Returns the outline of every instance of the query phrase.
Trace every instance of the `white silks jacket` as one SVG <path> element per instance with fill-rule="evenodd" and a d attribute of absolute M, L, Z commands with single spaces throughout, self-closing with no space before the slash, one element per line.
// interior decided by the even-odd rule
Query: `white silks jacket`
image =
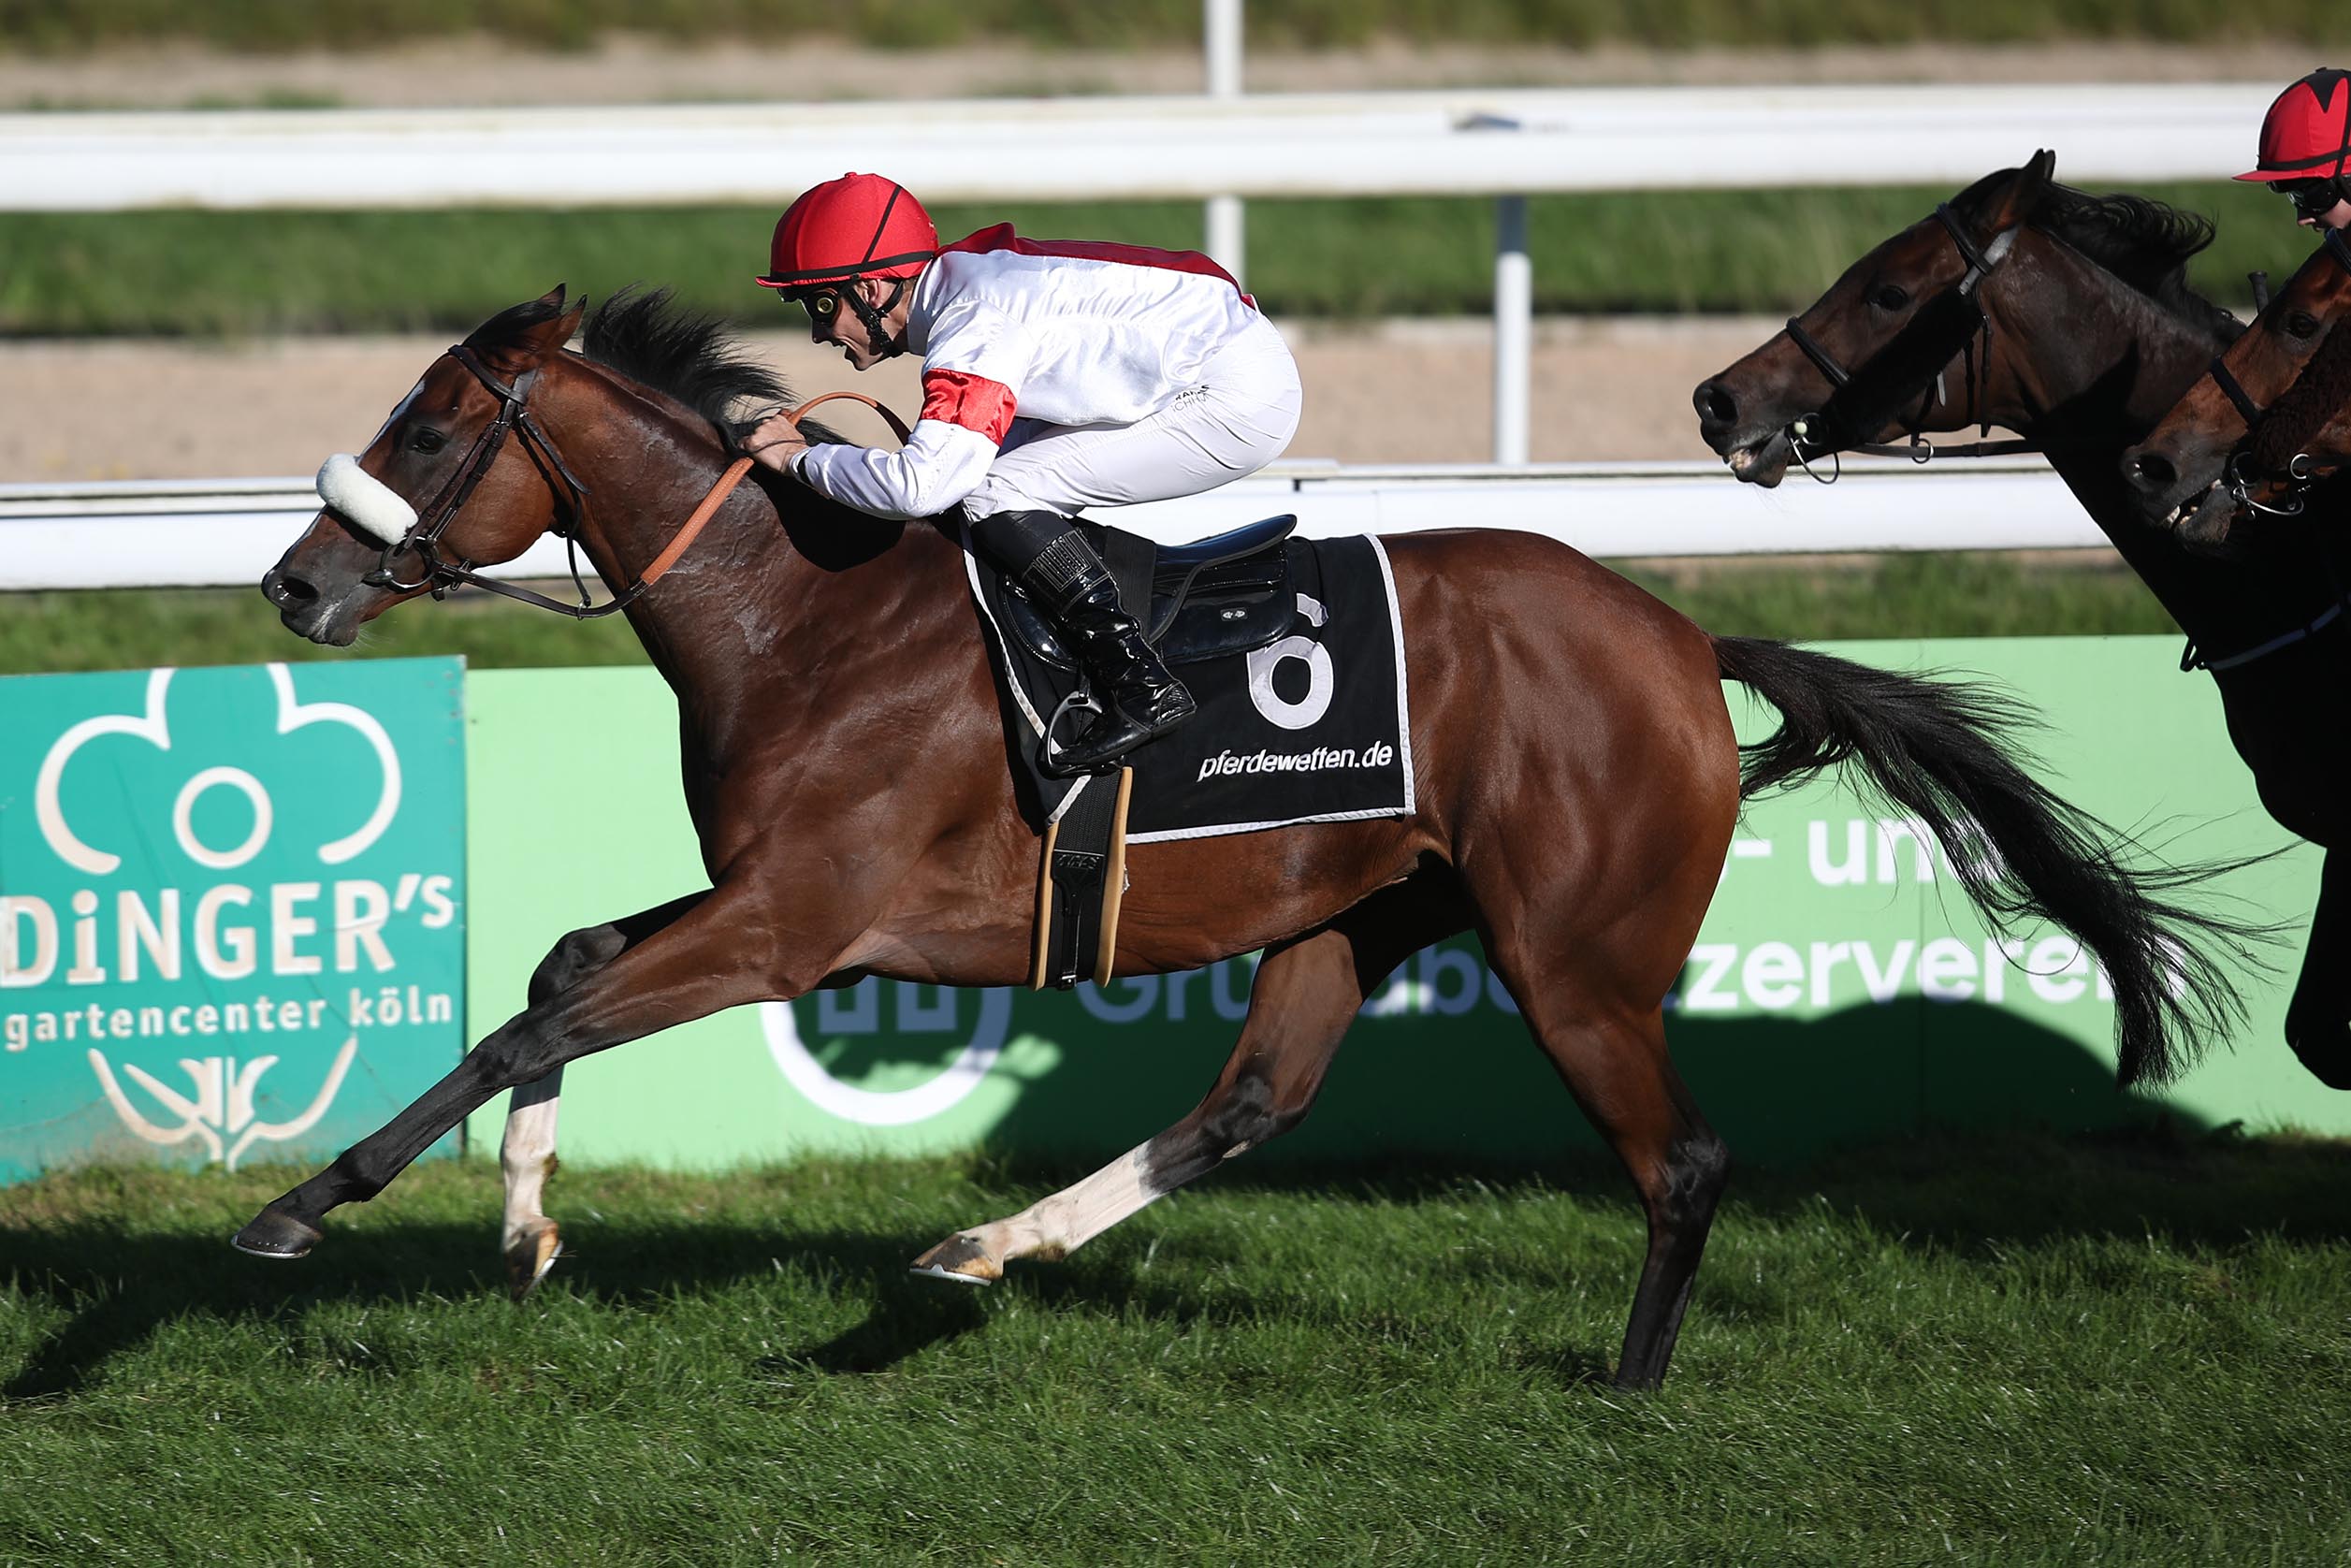
<path fill-rule="evenodd" d="M 1199 380 L 1207 362 L 1261 321 L 1254 300 L 1205 255 L 1109 243 L 1026 240 L 1000 224 L 947 247 L 916 279 L 907 324 L 907 348 L 923 356 L 922 405 L 909 441 L 896 453 L 826 443 L 795 457 L 791 471 L 819 492 L 862 512 L 895 519 L 931 516 L 955 506 L 980 486 L 1015 416 L 1064 427 L 1130 425 L 1165 408 Z"/>

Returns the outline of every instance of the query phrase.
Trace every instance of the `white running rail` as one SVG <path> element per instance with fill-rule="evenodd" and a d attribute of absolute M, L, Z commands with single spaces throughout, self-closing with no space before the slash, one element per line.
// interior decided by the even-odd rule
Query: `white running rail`
<path fill-rule="evenodd" d="M 1194 539 L 1274 513 L 1297 512 L 1304 535 L 1483 526 L 1537 531 L 1605 558 L 2102 546 L 2106 542 L 2055 476 L 2035 459 L 1996 459 L 1929 469 L 1894 461 L 1849 461 L 1842 483 L 1821 487 L 1796 472 L 1776 492 L 1739 486 L 1712 464 L 1363 467 L 1289 460 L 1204 496 L 1105 513 L 1101 516 L 1168 541 Z M 0 590 L 253 586 L 308 525 L 319 503 L 306 478 L 0 486 Z M 550 538 L 494 574 L 543 578 L 564 574 L 564 547 Z"/>

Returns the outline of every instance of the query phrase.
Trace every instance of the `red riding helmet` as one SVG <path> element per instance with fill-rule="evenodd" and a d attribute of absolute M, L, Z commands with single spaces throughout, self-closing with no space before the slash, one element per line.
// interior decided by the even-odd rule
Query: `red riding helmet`
<path fill-rule="evenodd" d="M 2351 74 L 2338 69 L 2318 69 L 2286 89 L 2270 107 L 2260 133 L 2257 167 L 2234 177 L 2241 181 L 2281 181 L 2328 179 L 2351 174 Z"/>
<path fill-rule="evenodd" d="M 879 175 L 850 173 L 813 187 L 794 201 L 778 221 L 773 235 L 770 272 L 755 279 L 763 287 L 791 289 L 863 278 L 903 278 L 912 276 L 939 251 L 936 225 L 921 204 L 900 185 Z"/>

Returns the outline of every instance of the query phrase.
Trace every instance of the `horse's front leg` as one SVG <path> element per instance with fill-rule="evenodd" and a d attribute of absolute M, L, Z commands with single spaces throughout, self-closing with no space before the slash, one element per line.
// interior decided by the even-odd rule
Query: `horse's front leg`
<path fill-rule="evenodd" d="M 770 922 L 772 893 L 729 896 L 720 889 L 669 925 L 625 951 L 573 986 L 530 1008 L 481 1041 L 457 1067 L 379 1130 L 364 1139 L 318 1173 L 271 1202 L 233 1239 L 239 1250 L 273 1258 L 301 1256 L 320 1240 L 323 1217 L 341 1203 L 370 1199 L 423 1152 L 501 1089 L 543 1079 L 568 1061 L 739 1005 L 794 996 L 824 978 L 833 953 L 820 943 L 785 939 Z"/>
<path fill-rule="evenodd" d="M 544 1278 L 561 1252 L 560 1230 L 542 1208 L 545 1183 L 557 1167 L 556 1141 L 562 1072 L 559 1067 L 541 1078 L 519 1084 L 513 1089 L 501 1153 L 504 1195 L 501 1244 L 511 1294 L 519 1301 Z M 554 946 L 534 971 L 528 987 L 527 1004 L 536 1007 L 563 993 L 630 949 L 674 924 L 709 895 L 707 890 L 604 924 L 570 932 Z"/>
<path fill-rule="evenodd" d="M 2308 938 L 2305 959 L 2288 1006 L 2285 1030 L 2289 1044 L 2308 1069 L 2332 1089 L 2351 1089 L 2351 849 L 2329 849 L 2324 861 L 2320 893 Z"/>

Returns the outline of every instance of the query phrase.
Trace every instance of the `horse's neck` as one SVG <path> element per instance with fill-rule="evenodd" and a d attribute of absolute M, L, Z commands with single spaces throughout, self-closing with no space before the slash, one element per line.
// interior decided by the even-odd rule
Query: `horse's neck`
<path fill-rule="evenodd" d="M 819 675 L 837 679 L 850 663 L 890 658 L 923 617 L 915 610 L 960 603 L 960 551 L 927 525 L 888 523 L 840 508 L 792 482 L 769 480 L 756 469 L 740 482 L 674 566 L 624 610 L 650 660 L 677 694 L 689 738 L 707 758 L 723 759 L 803 719 L 817 722 L 816 704 L 802 699 Z M 621 385 L 617 394 L 573 391 L 574 398 L 599 399 L 592 416 L 631 424 L 582 466 L 572 457 L 591 495 L 579 543 L 609 591 L 621 593 L 664 550 L 731 460 L 701 423 Z M 913 686 L 936 661 L 911 661 L 895 679 Z M 783 515 L 776 498 L 804 502 Z"/>
<path fill-rule="evenodd" d="M 2048 272 L 2060 284 L 2031 292 L 2029 304 L 2011 306 L 2001 325 L 2025 372 L 2014 406 L 1995 411 L 1995 417 L 2039 444 L 2086 512 L 2192 639 L 2216 654 L 2249 646 L 2306 617 L 2326 598 L 2325 574 L 2265 550 L 2234 561 L 2190 554 L 2169 532 L 2148 526 L 2120 468 L 2123 453 L 2141 440 L 2196 380 L 2223 343 L 2095 265 L 2076 261 Z"/>

